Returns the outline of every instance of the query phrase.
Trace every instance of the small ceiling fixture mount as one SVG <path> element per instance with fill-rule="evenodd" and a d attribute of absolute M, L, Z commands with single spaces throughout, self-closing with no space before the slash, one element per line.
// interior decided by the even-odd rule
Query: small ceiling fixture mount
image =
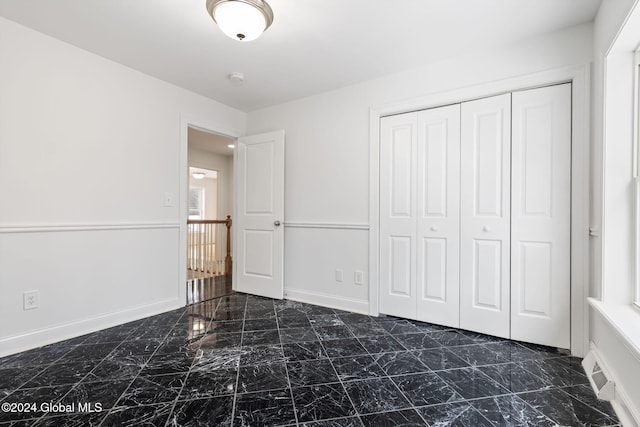
<path fill-rule="evenodd" d="M 236 86 L 240 86 L 244 83 L 245 77 L 243 73 L 239 72 L 232 72 L 227 75 L 228 80 L 230 81 L 232 85 Z"/>
<path fill-rule="evenodd" d="M 192 177 L 195 179 L 202 179 L 207 175 L 204 172 L 200 171 L 196 171 L 192 173 Z"/>
<path fill-rule="evenodd" d="M 254 40 L 260 36 L 273 22 L 273 12 L 270 6 L 263 0 L 207 0 L 206 5 L 208 12 L 223 32 L 225 34 L 232 39 L 244 42 Z"/>

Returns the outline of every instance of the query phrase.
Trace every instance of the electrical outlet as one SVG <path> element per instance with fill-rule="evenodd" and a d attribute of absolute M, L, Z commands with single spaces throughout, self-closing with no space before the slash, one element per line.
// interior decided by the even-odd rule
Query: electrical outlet
<path fill-rule="evenodd" d="M 336 269 L 335 272 L 335 280 L 338 282 L 342 282 L 343 280 L 343 270 L 339 269 Z"/>
<path fill-rule="evenodd" d="M 39 290 L 34 290 L 32 291 L 25 291 L 23 294 L 23 309 L 28 310 L 38 308 L 39 304 Z"/>
<path fill-rule="evenodd" d="M 361 271 L 355 271 L 354 278 L 354 283 L 357 285 L 363 285 L 364 280 L 363 277 L 363 272 Z"/>

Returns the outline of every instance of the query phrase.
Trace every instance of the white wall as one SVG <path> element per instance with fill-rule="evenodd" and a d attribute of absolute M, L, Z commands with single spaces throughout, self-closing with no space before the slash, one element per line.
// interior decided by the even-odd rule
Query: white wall
<path fill-rule="evenodd" d="M 181 117 L 186 116 L 219 123 L 241 135 L 245 129 L 245 114 L 0 18 L 0 238 L 0 356 L 184 305 L 178 294 L 184 285 L 178 276 Z M 28 311 L 22 309 L 23 291 L 40 290 L 40 308 Z M 164 207 L 165 192 L 173 196 L 173 207 Z"/>
<path fill-rule="evenodd" d="M 286 129 L 286 183 L 285 208 L 286 222 L 296 226 L 286 228 L 285 291 L 309 302 L 332 301 L 334 305 L 362 311 L 369 301 L 368 285 L 356 286 L 350 276 L 345 274 L 345 281 L 338 285 L 334 279 L 334 269 L 368 271 L 368 233 L 360 226 L 369 224 L 369 109 L 391 103 L 556 68 L 590 61 L 592 52 L 592 25 L 582 25 L 557 33 L 522 42 L 501 50 L 475 53 L 296 101 L 248 113 L 248 134 L 278 129 Z M 309 231 L 328 224 L 344 228 L 333 228 L 331 235 Z M 312 259 L 317 263 L 312 274 L 306 269 Z M 301 224 L 309 224 L 309 230 L 303 232 Z"/>
<path fill-rule="evenodd" d="M 218 179 L 216 178 L 206 176 L 201 179 L 197 179 L 190 175 L 189 178 L 189 189 L 196 188 L 201 188 L 204 196 L 204 217 L 201 219 L 214 220 L 219 219 L 217 199 L 218 197 Z"/>
<path fill-rule="evenodd" d="M 630 305 L 634 278 L 634 239 L 632 178 L 633 174 L 633 93 L 633 51 L 637 46 L 637 40 L 629 46 L 621 47 L 618 38 L 620 31 L 636 0 L 604 0 L 594 23 L 594 60 L 592 80 L 592 202 L 592 225 L 598 232 L 598 236 L 592 238 L 592 258 L 593 272 L 592 295 L 601 301 L 593 301 L 590 313 L 591 325 L 590 339 L 598 350 L 616 383 L 617 396 L 614 406 L 626 425 L 640 424 L 640 335 L 638 327 L 640 316 Z M 632 26 L 638 29 L 637 20 Z"/>
<path fill-rule="evenodd" d="M 218 171 L 218 196 L 217 217 L 215 218 L 207 213 L 207 219 L 225 219 L 227 215 L 233 215 L 233 157 L 221 155 L 198 149 L 189 147 L 188 154 L 188 163 L 190 167 L 194 167 Z"/>

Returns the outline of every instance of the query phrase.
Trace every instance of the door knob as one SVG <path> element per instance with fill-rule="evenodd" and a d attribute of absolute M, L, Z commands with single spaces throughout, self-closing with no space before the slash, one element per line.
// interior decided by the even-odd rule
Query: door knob
<path fill-rule="evenodd" d="M 432 225 L 430 228 L 431 231 L 437 231 L 438 229 L 439 228 L 435 225 Z"/>
<path fill-rule="evenodd" d="M 486 226 L 484 226 L 483 229 L 484 232 L 488 232 L 491 231 L 490 227 Z"/>
<path fill-rule="evenodd" d="M 278 227 L 282 224 L 281 223 L 280 221 L 274 221 L 274 226 Z"/>

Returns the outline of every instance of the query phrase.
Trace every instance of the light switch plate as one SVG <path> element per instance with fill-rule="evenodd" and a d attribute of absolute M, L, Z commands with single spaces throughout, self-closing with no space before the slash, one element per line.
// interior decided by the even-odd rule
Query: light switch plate
<path fill-rule="evenodd" d="M 166 192 L 165 195 L 164 202 L 164 206 L 167 207 L 172 207 L 173 205 L 173 194 L 169 192 Z"/>

